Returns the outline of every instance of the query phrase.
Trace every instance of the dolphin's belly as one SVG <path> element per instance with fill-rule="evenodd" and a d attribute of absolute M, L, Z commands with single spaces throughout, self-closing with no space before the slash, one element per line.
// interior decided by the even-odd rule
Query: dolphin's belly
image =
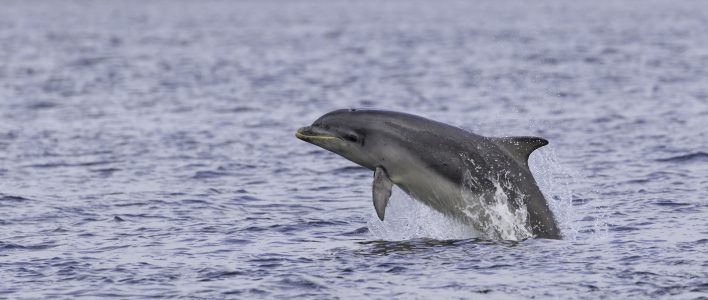
<path fill-rule="evenodd" d="M 414 199 L 442 213 L 455 218 L 461 221 L 466 221 L 467 217 L 462 210 L 469 205 L 465 200 L 483 195 L 470 190 L 465 191 L 461 183 L 455 183 L 440 175 L 428 170 L 421 170 L 419 169 L 398 178 L 393 179 L 393 182 Z M 465 198 L 465 193 L 472 194 Z"/>

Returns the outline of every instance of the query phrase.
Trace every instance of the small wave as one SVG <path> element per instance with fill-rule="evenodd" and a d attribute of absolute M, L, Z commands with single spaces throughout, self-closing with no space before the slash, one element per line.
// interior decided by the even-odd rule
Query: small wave
<path fill-rule="evenodd" d="M 634 231 L 639 230 L 638 228 L 630 226 L 618 226 L 614 227 L 610 227 L 610 230 L 613 231 Z"/>
<path fill-rule="evenodd" d="M 244 275 L 245 273 L 240 271 L 230 270 L 216 270 L 210 268 L 202 270 L 198 272 L 202 274 L 200 281 L 209 281 L 222 279 L 231 277 Z"/>
<path fill-rule="evenodd" d="M 682 206 L 688 206 L 692 204 L 688 203 L 684 203 L 668 201 L 659 201 L 652 204 L 654 204 L 660 206 L 667 206 L 671 207 Z"/>
<path fill-rule="evenodd" d="M 22 202 L 27 201 L 30 199 L 19 196 L 9 195 L 4 194 L 0 194 L 0 202 L 6 202 L 4 201 L 11 202 Z"/>
<path fill-rule="evenodd" d="M 123 170 L 119 168 L 100 168 L 102 169 L 97 169 L 89 170 L 90 172 L 97 173 L 100 175 L 109 176 L 113 174 L 115 172 Z"/>
<path fill-rule="evenodd" d="M 252 241 L 244 239 L 230 238 L 228 238 L 221 241 L 225 244 L 236 245 L 242 245 L 251 244 L 252 242 Z"/>
<path fill-rule="evenodd" d="M 107 246 L 89 250 L 85 251 L 88 253 L 99 253 L 111 251 L 121 249 L 128 248 L 132 246 L 130 245 L 110 245 L 112 246 Z"/>
<path fill-rule="evenodd" d="M 260 109 L 255 107 L 239 106 L 237 106 L 232 108 L 224 110 L 217 110 L 214 112 L 219 112 L 238 113 L 244 113 L 249 112 L 260 111 Z"/>
<path fill-rule="evenodd" d="M 687 162 L 700 162 L 698 161 L 708 162 L 708 153 L 701 151 L 672 157 L 656 159 L 656 161 L 661 162 L 678 162 L 682 163 Z"/>
<path fill-rule="evenodd" d="M 121 161 L 92 161 L 94 162 L 71 163 L 62 162 L 52 163 L 34 164 L 25 166 L 25 167 L 38 168 L 47 168 L 70 167 L 87 167 L 104 165 L 109 164 L 118 163 Z"/>
<path fill-rule="evenodd" d="M 54 247 L 56 246 L 52 244 L 48 244 L 26 245 L 28 246 L 12 243 L 8 243 L 0 241 L 0 250 L 19 250 L 17 249 L 26 250 L 42 250 Z"/>
<path fill-rule="evenodd" d="M 316 278 L 311 276 L 299 275 L 291 275 L 279 281 L 279 283 L 286 286 L 290 286 L 294 288 L 317 290 L 327 289 L 326 283 L 322 282 Z"/>
<path fill-rule="evenodd" d="M 50 101 L 37 101 L 28 104 L 27 108 L 33 110 L 37 110 L 48 109 L 53 108 L 58 106 L 58 104 L 54 102 Z"/>
<path fill-rule="evenodd" d="M 243 228 L 242 231 L 254 233 L 267 231 L 268 229 L 268 228 L 256 226 L 248 226 L 250 227 Z"/>
<path fill-rule="evenodd" d="M 206 179 L 220 177 L 229 175 L 230 174 L 226 172 L 212 171 L 198 171 L 191 177 L 194 179 Z"/>
<path fill-rule="evenodd" d="M 263 199 L 250 195 L 243 195 L 241 196 L 234 197 L 234 200 L 239 201 L 259 201 Z"/>
<path fill-rule="evenodd" d="M 199 199 L 184 199 L 180 201 L 183 204 L 187 204 L 187 205 L 191 204 L 200 205 L 200 204 L 204 205 L 209 204 L 209 202 L 205 200 Z"/>
<path fill-rule="evenodd" d="M 111 59 L 113 59 L 113 57 L 103 56 L 105 57 L 85 57 L 74 60 L 66 64 L 69 67 L 86 68 L 95 66 Z"/>
<path fill-rule="evenodd" d="M 346 232 L 339 235 L 341 236 L 360 236 L 369 233 L 369 231 L 368 227 L 361 227 L 352 231 Z"/>
<path fill-rule="evenodd" d="M 448 240 L 424 238 L 417 238 L 404 241 L 385 241 L 381 240 L 375 241 L 367 241 L 357 242 L 358 244 L 368 246 L 354 252 L 362 255 L 387 255 L 392 253 L 401 252 L 427 251 L 432 248 L 443 247 L 461 247 L 467 249 L 476 247 L 480 245 L 514 247 L 519 245 L 520 241 L 504 240 L 496 240 L 479 238 L 459 239 Z"/>
<path fill-rule="evenodd" d="M 345 225 L 348 223 L 344 221 L 330 220 L 312 220 L 314 221 L 309 221 L 304 224 L 302 224 L 308 227 L 325 227 L 341 225 Z"/>

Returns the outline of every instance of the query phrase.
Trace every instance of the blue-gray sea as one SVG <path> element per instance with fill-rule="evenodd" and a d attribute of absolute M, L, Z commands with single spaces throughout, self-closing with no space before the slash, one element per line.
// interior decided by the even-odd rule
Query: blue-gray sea
<path fill-rule="evenodd" d="M 278 298 L 353 299 L 708 299 L 708 3 L 704 1 L 342 1 L 299 0 L 291 1 L 26 1 L 0 1 L 0 298 L 19 299 L 133 298 L 238 299 Z M 379 108 L 417 114 L 489 136 L 536 135 L 551 141 L 531 156 L 530 166 L 562 229 L 563 240 L 531 239 L 496 241 L 470 236 L 440 215 L 395 189 L 384 223 L 377 219 L 371 201 L 372 172 L 294 137 L 294 130 L 337 108 Z"/>

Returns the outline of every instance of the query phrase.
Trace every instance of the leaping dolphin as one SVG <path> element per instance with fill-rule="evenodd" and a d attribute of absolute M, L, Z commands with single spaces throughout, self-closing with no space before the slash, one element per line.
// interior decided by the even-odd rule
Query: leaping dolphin
<path fill-rule="evenodd" d="M 318 119 L 311 125 L 297 129 L 296 137 L 342 156 L 355 163 L 374 171 L 373 188 L 373 203 L 379 219 L 384 220 L 385 210 L 394 184 L 415 199 L 440 212 L 471 226 L 489 238 L 502 239 L 509 236 L 497 225 L 501 222 L 520 223 L 524 230 L 540 238 L 560 239 L 561 235 L 552 212 L 538 187 L 528 166 L 528 158 L 532 151 L 549 143 L 546 139 L 536 137 L 484 137 L 456 127 L 410 114 L 380 110 L 341 109 L 329 112 Z"/>

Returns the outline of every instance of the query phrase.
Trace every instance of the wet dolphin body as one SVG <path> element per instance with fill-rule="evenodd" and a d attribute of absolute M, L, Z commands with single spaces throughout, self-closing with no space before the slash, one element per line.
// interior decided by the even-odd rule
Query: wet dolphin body
<path fill-rule="evenodd" d="M 379 110 L 358 110 L 351 109 L 333 111 L 322 116 L 311 125 L 299 129 L 295 134 L 298 138 L 338 154 L 374 172 L 373 189 L 373 203 L 378 216 L 383 221 L 388 200 L 394 183 L 415 199 L 434 209 L 473 227 L 491 238 L 502 239 L 506 236 L 492 224 L 499 220 L 499 215 L 489 211 L 494 204 L 504 199 L 508 215 L 519 217 L 524 221 L 523 228 L 537 237 L 544 238 L 560 239 L 561 235 L 553 216 L 529 169 L 527 160 L 531 152 L 548 143 L 545 139 L 537 137 L 506 137 L 496 138 L 480 136 L 456 127 L 410 114 Z"/>

